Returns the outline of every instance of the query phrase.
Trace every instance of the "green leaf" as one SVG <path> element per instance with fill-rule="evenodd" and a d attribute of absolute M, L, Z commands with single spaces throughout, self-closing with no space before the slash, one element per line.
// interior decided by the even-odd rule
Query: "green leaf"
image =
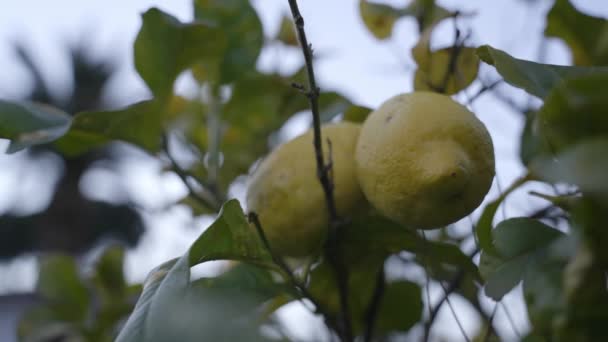
<path fill-rule="evenodd" d="M 550 90 L 560 83 L 563 79 L 576 76 L 589 75 L 602 72 L 608 72 L 608 67 L 584 67 L 562 66 L 532 62 L 515 58 L 500 50 L 485 45 L 478 48 L 477 53 L 481 60 L 488 64 L 493 65 L 501 76 L 510 84 L 540 98 L 544 98 L 549 94 Z"/>
<path fill-rule="evenodd" d="M 255 228 L 250 225 L 237 200 L 230 200 L 224 204 L 220 213 L 214 222 L 192 245 L 189 252 L 189 265 L 193 266 L 206 261 L 225 259 L 238 260 L 274 268 L 275 267 L 270 254 L 264 246 Z"/>
<path fill-rule="evenodd" d="M 417 284 L 406 281 L 397 281 L 386 284 L 385 292 L 380 304 L 375 332 L 379 334 L 385 334 L 391 332 L 405 332 L 421 319 L 422 313 L 421 289 Z M 358 335 L 362 334 L 366 325 L 366 316 L 376 283 L 376 276 L 384 262 L 384 258 L 371 257 L 362 262 L 355 264 L 349 264 L 349 304 L 354 332 Z M 327 262 L 323 262 L 311 272 L 310 279 L 309 291 L 330 313 L 337 315 L 340 309 L 340 297 L 339 292 L 332 269 Z"/>
<path fill-rule="evenodd" d="M 231 316 L 238 316 L 252 311 L 256 309 L 261 305 L 278 296 L 287 293 L 297 297 L 296 293 L 284 284 L 276 282 L 271 273 L 267 270 L 259 267 L 244 263 L 239 263 L 220 276 L 211 278 L 202 278 L 192 282 L 192 286 L 199 289 L 208 299 L 206 300 L 219 301 L 216 305 L 221 305 L 226 307 L 220 314 L 227 314 Z M 208 301 L 205 305 L 209 305 Z"/>
<path fill-rule="evenodd" d="M 272 267 L 270 255 L 263 247 L 254 229 L 250 227 L 237 200 L 232 200 L 225 203 L 217 219 L 199 238 L 181 258 L 169 261 L 152 271 L 146 280 L 142 294 L 134 310 L 118 337 L 117 341 L 161 341 L 178 340 L 182 341 L 199 340 L 242 340 L 246 337 L 252 341 L 264 340 L 259 335 L 252 316 L 243 311 L 243 307 L 234 307 L 235 303 L 247 304 L 250 309 L 264 299 L 283 293 L 284 288 L 272 283 L 269 275 L 260 270 L 245 266 L 238 267 L 216 279 L 204 279 L 192 282 L 190 278 L 190 267 L 205 261 L 222 259 L 245 260 L 253 264 Z M 240 298 L 234 303 L 232 302 L 237 294 Z"/>
<path fill-rule="evenodd" d="M 475 233 L 477 237 L 477 240 L 482 251 L 486 251 L 491 253 L 495 253 L 495 249 L 492 238 L 493 223 L 496 212 L 501 204 L 507 196 L 531 179 L 531 175 L 527 174 L 517 179 L 504 191 L 501 194 L 497 199 L 487 204 L 482 213 L 475 227 Z"/>
<path fill-rule="evenodd" d="M 485 294 L 498 301 L 515 286 L 521 279 L 526 269 L 531 264 L 535 257 L 553 242 L 565 234 L 540 222 L 529 218 L 513 218 L 500 222 L 492 232 L 495 250 L 491 252 L 486 251 L 482 252 L 482 259 L 480 267 L 486 275 Z"/>
<path fill-rule="evenodd" d="M 220 58 L 219 74 L 217 80 L 221 83 L 229 83 L 243 78 L 246 74 L 255 72 L 255 65 L 263 45 L 264 39 L 262 24 L 256 12 L 248 0 L 194 0 L 194 7 L 195 18 L 201 22 L 209 23 L 227 36 L 227 46 Z M 195 73 L 199 81 L 214 80 L 217 78 L 209 77 L 214 71 L 211 66 L 204 64 L 202 73 L 200 69 Z"/>
<path fill-rule="evenodd" d="M 584 192 L 604 196 L 608 196 L 608 162 L 606 155 L 606 151 L 608 151 L 608 137 L 604 138 L 597 138 L 584 141 L 565 150 L 556 157 L 539 158 L 532 163 L 530 167 L 532 171 L 545 181 L 556 183 L 567 183 L 576 185 Z"/>
<path fill-rule="evenodd" d="M 364 24 L 368 29 L 377 39 L 384 40 L 391 36 L 395 21 L 401 16 L 400 11 L 396 8 L 388 5 L 375 3 L 364 0 L 359 0 L 359 11 Z"/>
<path fill-rule="evenodd" d="M 369 108 L 364 106 L 353 105 L 349 107 L 344 111 L 344 120 L 359 123 L 363 123 L 367 117 L 372 111 L 373 110 Z"/>
<path fill-rule="evenodd" d="M 295 29 L 292 18 L 290 16 L 284 15 L 281 19 L 280 27 L 277 33 L 276 39 L 286 45 L 291 46 L 299 46 L 299 41 Z"/>
<path fill-rule="evenodd" d="M 89 308 L 90 300 L 88 291 L 78 272 L 78 268 L 75 262 L 71 257 L 63 255 L 50 255 L 43 258 L 42 257 L 36 290 L 48 303 L 48 308 L 53 314 L 54 318 L 61 321 L 76 322 L 84 322 L 87 318 Z"/>
<path fill-rule="evenodd" d="M 123 109 L 111 111 L 83 112 L 77 114 L 74 118 L 72 126 L 68 134 L 56 142 L 59 149 L 69 155 L 76 155 L 114 140 L 119 140 L 131 143 L 152 153 L 159 151 L 161 146 L 161 138 L 163 131 L 165 111 L 165 106 L 157 100 L 147 100 L 132 105 Z"/>
<path fill-rule="evenodd" d="M 444 93 L 450 95 L 455 94 L 466 88 L 476 79 L 479 67 L 479 60 L 476 55 L 474 48 L 466 47 L 461 47 L 456 50 L 452 47 L 426 53 L 426 61 L 420 61 L 421 55 L 418 56 L 419 67 L 416 71 L 414 79 L 414 89 L 420 91 L 434 91 Z"/>
<path fill-rule="evenodd" d="M 407 281 L 398 281 L 387 284 L 381 303 L 380 310 L 377 319 L 377 327 L 376 331 L 379 333 L 386 333 L 399 331 L 403 332 L 407 331 L 419 321 L 422 317 L 423 308 L 422 295 L 420 286 L 415 283 Z"/>
<path fill-rule="evenodd" d="M 528 111 L 524 113 L 526 117 L 525 120 L 524 127 L 521 134 L 519 153 L 520 159 L 525 166 L 529 166 L 529 165 L 533 159 L 545 153 L 550 150 L 547 140 L 539 135 L 536 127 L 537 113 L 533 111 Z"/>
<path fill-rule="evenodd" d="M 575 65 L 604 65 L 608 64 L 608 20 L 603 18 L 590 16 L 580 12 L 567 0 L 556 0 L 553 6 L 547 16 L 547 25 L 545 31 L 545 35 L 549 37 L 556 37 L 561 39 L 570 47 Z"/>
<path fill-rule="evenodd" d="M 448 18 L 452 17 L 457 14 L 448 10 L 441 6 L 437 5 L 435 0 L 414 0 L 400 13 L 414 16 L 418 22 L 419 32 L 423 32 L 428 28 L 434 26 L 441 21 Z"/>
<path fill-rule="evenodd" d="M 45 105 L 33 103 L 17 103 L 0 100 L 0 138 L 11 140 L 7 153 L 13 153 L 34 145 L 49 143 L 63 136 L 68 130 L 71 123 L 71 119 L 69 115 L 55 108 Z"/>
<path fill-rule="evenodd" d="M 123 266 L 124 258 L 124 248 L 121 246 L 115 245 L 117 246 L 111 246 L 106 249 L 97 261 L 95 267 L 95 272 L 94 277 L 100 287 L 109 294 L 115 296 L 121 296 L 125 294 L 127 289 L 127 285 L 124 276 Z"/>
<path fill-rule="evenodd" d="M 543 106 L 538 112 L 535 125 L 539 139 L 543 139 L 547 147 L 547 154 L 554 154 L 564 148 L 585 139 L 602 136 L 608 137 L 608 117 L 606 109 L 608 105 L 608 98 L 606 94 L 605 87 L 608 82 L 608 68 L 602 72 L 598 71 L 594 74 L 576 77 L 564 81 L 555 87 L 546 98 Z"/>
<path fill-rule="evenodd" d="M 221 28 L 213 27 L 203 22 L 198 22 L 190 24 L 184 24 L 174 17 L 156 8 L 151 8 L 142 15 L 143 22 L 134 44 L 134 53 L 135 67 L 155 96 L 162 101 L 167 100 L 172 93 L 174 81 L 180 73 L 197 63 L 209 63 L 214 66 L 221 60 L 227 44 L 224 32 Z"/>
<path fill-rule="evenodd" d="M 442 242 L 426 240 L 413 230 L 405 228 L 375 213 L 366 213 L 353 219 L 351 223 L 343 233 L 339 247 L 343 250 L 339 251 L 349 263 L 354 264 L 361 262 L 370 257 L 383 257 L 403 251 L 407 251 L 417 255 L 426 262 L 442 265 L 448 265 L 457 269 L 462 269 L 466 272 L 471 274 L 475 279 L 479 279 L 477 267 L 468 256 L 463 253 L 458 246 Z"/>

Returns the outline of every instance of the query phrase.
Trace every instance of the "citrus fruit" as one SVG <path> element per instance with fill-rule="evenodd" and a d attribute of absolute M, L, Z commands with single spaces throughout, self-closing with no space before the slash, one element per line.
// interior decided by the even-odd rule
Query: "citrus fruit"
<path fill-rule="evenodd" d="M 356 150 L 356 165 L 358 180 L 367 200 L 386 217 L 413 228 L 424 229 L 438 228 L 454 222 L 468 215 L 480 204 L 490 188 L 494 175 L 494 153 L 491 138 L 485 126 L 467 109 L 447 96 L 430 92 L 415 92 L 394 96 L 385 102 L 368 116 L 362 127 Z"/>
<path fill-rule="evenodd" d="M 304 134 L 280 146 L 264 159 L 250 177 L 246 199 L 248 210 L 257 213 L 262 227 L 271 247 L 277 254 L 294 257 L 302 257 L 311 255 L 320 249 L 327 235 L 329 216 L 322 186 L 317 177 L 317 168 L 313 143 L 313 133 L 311 129 Z M 357 182 L 354 161 L 354 152 L 361 125 L 345 122 L 341 123 L 324 125 L 322 129 L 323 150 L 326 163 L 331 156 L 335 203 L 339 216 L 345 217 L 363 201 L 364 197 Z M 331 154 L 329 148 L 328 139 L 331 143 Z"/>

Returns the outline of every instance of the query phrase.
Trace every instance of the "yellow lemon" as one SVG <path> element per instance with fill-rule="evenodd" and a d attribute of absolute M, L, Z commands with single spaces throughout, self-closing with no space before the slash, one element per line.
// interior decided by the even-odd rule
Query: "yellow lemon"
<path fill-rule="evenodd" d="M 266 236 L 273 250 L 281 255 L 299 257 L 311 255 L 319 250 L 325 240 L 327 233 L 329 217 L 322 186 L 317 177 L 317 169 L 313 141 L 313 134 L 312 130 L 278 147 L 262 161 L 250 178 L 246 198 L 248 210 L 257 213 Z M 322 134 L 324 155 L 326 162 L 331 155 L 334 190 L 334 199 L 340 217 L 347 217 L 364 199 L 356 178 L 354 155 L 357 140 L 360 130 L 360 125 L 352 123 L 343 122 L 322 126 Z M 331 143 L 331 154 L 329 148 L 328 139 Z"/>
<path fill-rule="evenodd" d="M 493 145 L 487 129 L 470 111 L 447 96 L 429 92 L 416 92 L 392 97 L 368 116 L 362 127 L 356 150 L 356 168 L 360 185 L 368 201 L 385 216 L 412 228 L 428 229 L 441 227 L 459 220 L 472 212 L 482 201 L 489 190 L 495 173 Z"/>

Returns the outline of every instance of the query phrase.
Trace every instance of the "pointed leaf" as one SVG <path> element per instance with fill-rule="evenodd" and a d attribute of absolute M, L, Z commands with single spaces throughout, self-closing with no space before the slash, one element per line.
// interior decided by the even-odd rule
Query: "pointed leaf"
<path fill-rule="evenodd" d="M 49 143 L 63 136 L 68 130 L 71 123 L 71 119 L 69 115 L 55 108 L 45 105 L 33 103 L 17 103 L 0 100 L 0 138 L 11 140 L 7 153 L 13 153 L 25 148 L 35 145 Z"/>
<path fill-rule="evenodd" d="M 192 266 L 206 261 L 223 259 L 240 260 L 256 264 L 274 267 L 272 257 L 262 243 L 254 227 L 250 225 L 237 200 L 230 200 L 224 204 L 217 219 L 193 244 L 189 251 L 190 265 Z"/>
<path fill-rule="evenodd" d="M 147 100 L 132 105 L 123 109 L 111 111 L 85 112 L 79 113 L 74 117 L 72 126 L 68 134 L 56 142 L 60 150 L 69 155 L 76 155 L 114 140 L 118 140 L 131 143 L 149 152 L 154 153 L 160 150 L 164 122 L 163 118 L 165 106 L 157 100 Z"/>
<path fill-rule="evenodd" d="M 608 67 L 582 67 L 562 66 L 532 62 L 515 58 L 500 50 L 485 45 L 477 49 L 477 53 L 481 60 L 488 64 L 493 65 L 501 76 L 510 84 L 540 98 L 546 97 L 551 89 L 567 78 L 576 76 L 589 75 L 600 72 L 608 72 Z"/>

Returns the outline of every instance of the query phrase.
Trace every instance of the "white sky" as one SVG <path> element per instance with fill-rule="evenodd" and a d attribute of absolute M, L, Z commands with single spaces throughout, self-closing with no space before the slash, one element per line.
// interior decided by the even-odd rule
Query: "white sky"
<path fill-rule="evenodd" d="M 130 47 L 140 25 L 140 14 L 151 6 L 157 6 L 183 20 L 191 19 L 190 0 L 79 0 L 0 0 L 0 98 L 14 96 L 23 92 L 24 70 L 15 62 L 9 43 L 20 40 L 36 53 L 36 58 L 53 67 L 46 70 L 48 79 L 57 80 L 69 70 L 61 53 L 64 49 L 56 45 L 84 40 L 96 53 L 117 53 L 123 71 L 114 81 L 114 94 L 125 103 L 147 95 L 142 82 L 133 70 Z M 402 20 L 397 23 L 392 39 L 386 42 L 378 42 L 364 28 L 358 15 L 358 0 L 300 0 L 309 40 L 320 58 L 315 67 L 322 88 L 340 90 L 357 103 L 374 108 L 393 95 L 410 90 L 413 64 L 408 52 L 417 39 L 413 20 Z M 544 13 L 553 2 L 541 0 L 537 5 L 527 6 L 524 0 L 495 0 L 437 1 L 445 7 L 476 11 L 478 15 L 464 25 L 471 23 L 474 44 L 489 44 L 521 58 L 535 59 L 544 26 Z M 188 210 L 177 208 L 165 214 L 150 214 L 155 223 L 136 251 L 130 254 L 127 264 L 130 280 L 141 281 L 151 267 L 184 252 L 206 223 L 197 222 L 197 229 L 176 227 L 190 226 Z M 503 188 L 522 171 L 517 155 L 518 147 L 516 143 L 522 124 L 518 116 L 489 96 L 484 96 L 474 103 L 473 110 L 487 126 L 494 140 L 497 157 L 497 177 Z M 120 175 L 128 178 L 118 185 L 129 187 L 137 198 L 154 207 L 184 192 L 176 177 L 158 178 L 158 163 L 151 161 L 126 164 Z M 32 259 L 22 259 L 0 267 L 0 293 L 13 290 L 24 282 L 31 286 L 35 282 Z M 274 34 L 281 14 L 287 12 L 287 0 L 253 0 L 264 22 L 267 36 Z M 265 51 L 258 64 L 264 69 L 291 70 L 300 57 L 299 51 L 271 50 Z M 535 202 L 523 190 L 509 198 L 507 215 L 523 214 Z M 548 45 L 547 62 L 566 65 L 571 58 L 562 43 L 552 39 Z M 579 0 L 574 1 L 581 10 L 608 18 L 608 0 Z M 436 45 L 450 44 L 452 39 L 451 26 L 442 25 L 435 36 Z M 445 307 L 441 314 L 443 323 L 436 329 L 447 334 L 457 331 L 448 311 Z M 0 186 L 5 187 L 10 184 L 11 174 L 0 172 Z M 521 304 L 515 298 L 507 300 L 514 312 L 521 312 Z M 470 318 L 464 322 L 470 337 L 477 327 Z M 0 156 L 0 163 L 10 163 L 16 156 Z M 515 319 L 521 329 L 525 326 L 525 317 L 520 315 Z M 106 179 L 117 181 L 117 175 L 97 175 Z M 188 82 L 181 79 L 177 88 L 186 88 Z M 295 124 L 292 134 L 302 130 L 304 126 Z M 505 88 L 522 99 L 522 92 Z M 496 183 L 488 199 L 496 197 Z M 394 4 L 401 5 L 409 1 L 385 1 Z M 498 313 L 497 320 L 504 321 L 504 314 Z M 302 314 L 295 308 L 291 315 Z M 506 328 L 504 334 L 514 336 Z M 515 292 L 509 297 L 517 297 L 520 293 Z M 485 74 L 492 69 L 484 67 Z M 0 189 L 0 194 L 6 194 L 6 190 Z M 8 278 L 20 280 L 12 283 Z M 449 338 L 456 341 L 457 335 Z"/>

